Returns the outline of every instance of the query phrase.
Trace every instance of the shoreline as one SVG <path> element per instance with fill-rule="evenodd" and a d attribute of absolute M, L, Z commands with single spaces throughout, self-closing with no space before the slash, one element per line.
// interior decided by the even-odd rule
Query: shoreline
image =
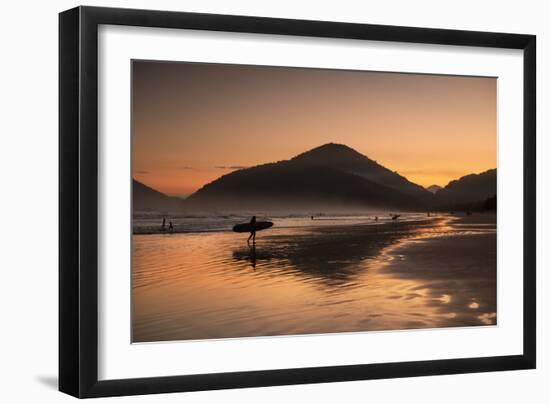
<path fill-rule="evenodd" d="M 345 216 L 335 217 L 325 216 L 316 218 L 311 220 L 306 216 L 302 217 L 266 218 L 276 224 L 268 230 L 301 229 L 316 229 L 334 227 L 378 227 L 386 225 L 392 225 L 415 224 L 420 225 L 424 223 L 447 219 L 458 221 L 466 220 L 474 222 L 482 217 L 486 217 L 497 216 L 491 212 L 489 213 L 480 213 L 470 216 L 462 216 L 447 214 L 434 214 L 428 217 L 424 213 L 404 214 L 397 221 L 392 221 L 390 217 L 386 216 L 380 216 L 378 221 L 373 219 L 374 216 Z M 133 226 L 132 235 L 163 235 L 213 233 L 232 233 L 232 228 L 235 224 L 244 223 L 223 218 L 225 222 L 218 224 L 217 227 L 209 228 L 196 228 L 197 223 L 186 224 L 176 223 L 174 230 L 161 230 L 160 227 L 154 228 L 150 225 Z M 293 225 L 283 222 L 292 220 L 303 220 L 304 223 L 297 225 Z M 260 234 L 270 234 L 268 232 Z"/>

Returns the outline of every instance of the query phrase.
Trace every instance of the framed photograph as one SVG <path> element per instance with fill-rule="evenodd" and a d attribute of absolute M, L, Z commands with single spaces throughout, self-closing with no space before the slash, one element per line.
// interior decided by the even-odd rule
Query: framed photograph
<path fill-rule="evenodd" d="M 79 398 L 433 375 L 536 368 L 535 211 L 535 36 L 528 35 L 172 12 L 80 7 L 60 13 L 60 133 L 60 258 L 59 390 Z"/>

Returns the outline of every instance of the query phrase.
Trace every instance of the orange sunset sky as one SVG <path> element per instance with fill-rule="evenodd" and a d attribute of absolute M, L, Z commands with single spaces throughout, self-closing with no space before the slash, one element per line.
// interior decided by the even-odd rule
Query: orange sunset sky
<path fill-rule="evenodd" d="M 435 184 L 443 186 L 459 177 L 496 167 L 496 78 L 490 78 L 389 73 L 213 64 L 134 61 L 132 65 L 133 173 L 134 178 L 168 195 L 186 196 L 222 175 L 239 168 L 288 159 L 305 151 L 329 142 L 345 144 L 423 187 Z"/>

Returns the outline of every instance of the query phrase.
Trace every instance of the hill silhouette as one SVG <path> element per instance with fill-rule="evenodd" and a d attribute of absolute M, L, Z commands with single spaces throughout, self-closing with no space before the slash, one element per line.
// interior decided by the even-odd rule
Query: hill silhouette
<path fill-rule="evenodd" d="M 396 172 L 392 171 L 373 160 L 351 148 L 345 145 L 332 143 L 328 143 L 294 157 L 291 161 L 297 164 L 308 165 L 318 165 L 329 166 L 340 171 L 356 175 L 413 197 L 423 202 L 431 200 L 432 196 L 426 189 L 419 185 L 413 183 Z"/>
<path fill-rule="evenodd" d="M 415 209 L 426 205 L 434 196 L 429 192 L 354 150 L 344 145 L 329 143 L 287 160 L 253 167 L 232 172 L 206 185 L 189 197 L 186 201 L 186 206 L 190 208 L 213 210 L 255 209 L 286 210 L 299 210 L 354 209 L 379 207 L 390 208 Z"/>
<path fill-rule="evenodd" d="M 492 169 L 481 173 L 467 175 L 453 181 L 437 192 L 435 200 L 437 206 L 455 206 L 481 203 L 495 196 L 497 192 L 497 169 Z"/>
<path fill-rule="evenodd" d="M 345 145 L 328 143 L 286 160 L 237 170 L 222 176 L 201 188 L 184 200 L 176 197 L 167 196 L 136 180 L 133 181 L 133 201 L 134 211 L 169 211 L 173 210 L 229 212 L 238 211 L 252 211 L 319 212 L 368 209 L 375 208 L 408 210 L 467 209 L 496 205 L 496 181 L 496 169 L 477 174 L 467 175 L 451 182 L 443 188 L 433 186 L 426 189 L 412 182 Z"/>
<path fill-rule="evenodd" d="M 435 194 L 441 190 L 443 188 L 440 186 L 435 184 L 427 187 L 426 186 L 426 190 L 427 190 L 432 193 Z"/>
<path fill-rule="evenodd" d="M 170 197 L 138 181 L 133 178 L 133 192 L 132 190 L 133 197 L 132 202 L 134 211 L 165 211 L 182 209 L 183 205 L 183 200 L 175 197 Z"/>

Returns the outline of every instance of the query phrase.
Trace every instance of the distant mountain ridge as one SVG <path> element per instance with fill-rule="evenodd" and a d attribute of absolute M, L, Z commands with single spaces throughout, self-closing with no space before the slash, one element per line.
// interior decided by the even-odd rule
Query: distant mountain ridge
<path fill-rule="evenodd" d="M 486 200 L 493 197 L 497 194 L 497 169 L 491 169 L 478 174 L 471 174 L 452 181 L 447 185 L 436 193 L 436 204 L 442 206 L 471 204 Z"/>
<path fill-rule="evenodd" d="M 363 207 L 387 206 L 404 208 L 418 205 L 418 201 L 407 195 L 360 177 L 324 166 L 301 167 L 287 161 L 259 166 L 231 173 L 202 188 L 186 200 L 186 205 L 193 208 L 205 208 L 211 210 L 233 210 L 237 209 L 256 210 L 321 210 L 343 208 L 357 209 Z"/>
<path fill-rule="evenodd" d="M 134 211 L 159 211 L 178 210 L 183 208 L 183 202 L 180 198 L 168 196 L 134 179 L 133 178 L 132 189 L 132 202 Z"/>
<path fill-rule="evenodd" d="M 428 190 L 412 182 L 345 145 L 329 143 L 297 155 L 291 159 L 237 170 L 224 175 L 205 185 L 185 200 L 165 195 L 135 180 L 133 187 L 133 197 L 134 211 L 145 210 L 173 210 L 226 212 L 241 211 L 305 211 L 309 212 L 351 209 L 360 210 L 375 208 L 414 210 L 446 209 L 452 206 L 482 202 L 496 194 L 496 169 L 466 176 L 451 182 L 443 188 Z"/>
<path fill-rule="evenodd" d="M 411 182 L 407 179 L 396 172 L 392 171 L 373 160 L 351 148 L 345 145 L 333 143 L 328 143 L 301 154 L 291 159 L 291 161 L 301 164 L 318 165 L 326 165 L 334 167 L 344 172 L 356 175 L 414 197 L 425 202 L 431 199 L 432 195 L 424 188 Z"/>
<path fill-rule="evenodd" d="M 288 160 L 261 165 L 232 172 L 206 185 L 186 199 L 186 205 L 193 208 L 218 209 L 282 209 L 305 210 L 348 208 L 352 209 L 382 207 L 408 209 L 418 208 L 429 202 L 434 197 L 428 191 L 380 165 L 367 157 L 344 145 L 329 143 L 298 155 Z"/>
<path fill-rule="evenodd" d="M 441 190 L 442 188 L 441 186 L 437 185 L 433 184 L 435 185 L 433 185 L 426 187 L 426 191 L 427 190 L 432 193 L 435 194 Z"/>

